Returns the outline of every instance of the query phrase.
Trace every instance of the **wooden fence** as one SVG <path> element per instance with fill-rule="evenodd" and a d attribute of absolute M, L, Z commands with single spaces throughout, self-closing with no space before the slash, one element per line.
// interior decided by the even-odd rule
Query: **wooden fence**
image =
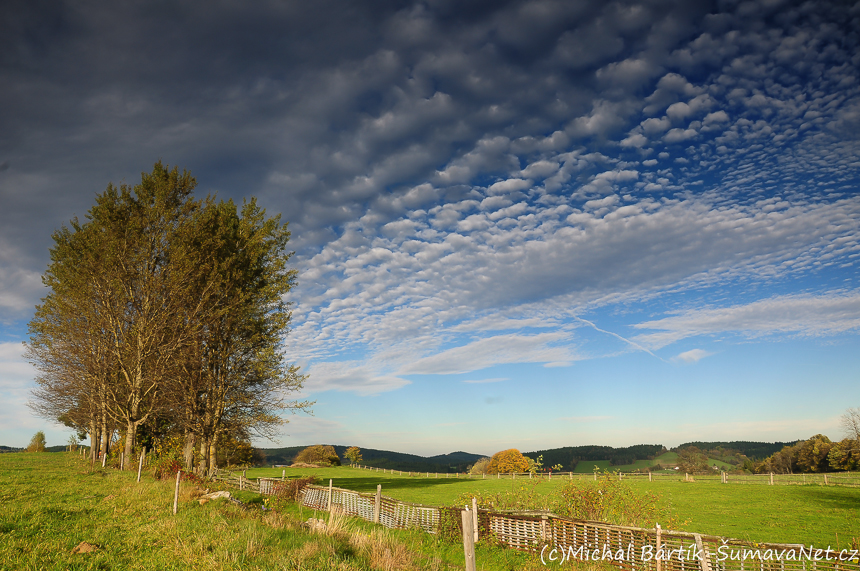
<path fill-rule="evenodd" d="M 518 514 L 477 510 L 478 538 L 504 544 L 516 549 L 538 552 L 544 563 L 560 564 L 569 561 L 602 561 L 627 571 L 860 571 L 860 559 L 856 551 L 844 549 L 840 551 L 796 544 L 755 543 L 720 537 L 668 530 L 639 528 L 566 518 L 549 513 Z M 390 528 L 420 528 L 431 533 L 439 533 L 442 519 L 446 511 L 460 512 L 455 508 L 444 508 L 409 503 L 373 494 L 365 494 L 340 488 L 309 485 L 302 490 L 299 500 L 302 505 L 319 510 L 338 510 L 345 514 L 376 522 Z M 445 519 L 462 529 L 459 517 Z"/>

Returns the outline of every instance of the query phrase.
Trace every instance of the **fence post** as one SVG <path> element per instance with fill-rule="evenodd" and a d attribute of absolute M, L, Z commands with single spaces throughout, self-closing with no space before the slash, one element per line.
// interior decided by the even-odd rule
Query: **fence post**
<path fill-rule="evenodd" d="M 375 496 L 374 507 L 373 522 L 378 524 L 380 522 L 381 500 L 381 484 L 378 484 L 377 491 Z"/>
<path fill-rule="evenodd" d="M 106 460 L 107 456 L 107 452 L 106 451 L 103 455 L 102 453 L 102 468 L 105 468 Z"/>
<path fill-rule="evenodd" d="M 479 538 L 478 514 L 476 498 L 472 497 L 472 514 L 473 532 L 474 542 L 478 542 Z"/>
<path fill-rule="evenodd" d="M 659 524 L 656 524 L 656 552 L 659 554 L 661 551 L 661 528 Z M 656 571 L 661 571 L 661 558 L 657 556 L 656 561 Z"/>
<path fill-rule="evenodd" d="M 178 494 L 181 472 L 181 470 L 178 470 L 176 478 L 175 491 L 173 507 L 173 515 L 177 515 L 178 505 Z"/>
<path fill-rule="evenodd" d="M 770 485 L 773 485 L 773 474 L 771 471 L 770 476 Z"/>
<path fill-rule="evenodd" d="M 653 481 L 652 480 L 652 474 L 650 470 L 649 471 L 649 482 Z"/>
<path fill-rule="evenodd" d="M 330 513 L 331 510 L 332 504 L 333 481 L 334 480 L 330 479 L 329 486 L 327 504 L 327 509 Z"/>
<path fill-rule="evenodd" d="M 705 553 L 705 552 L 701 536 L 700 534 L 694 534 L 696 545 L 697 551 L 701 554 L 700 563 L 701 571 L 710 571 L 710 563 Z"/>
<path fill-rule="evenodd" d="M 144 447 L 141 454 L 139 464 L 138 472 L 137 476 L 137 480 L 138 484 L 140 482 L 141 472 L 144 461 L 145 451 L 145 447 Z"/>
<path fill-rule="evenodd" d="M 121 452 L 121 457 L 120 468 L 121 472 L 124 468 L 124 452 Z"/>
<path fill-rule="evenodd" d="M 286 480 L 285 479 L 285 469 L 283 469 L 282 472 L 282 481 Z"/>
<path fill-rule="evenodd" d="M 465 567 L 466 571 L 476 571 L 475 553 L 472 526 L 472 517 L 468 510 L 463 510 L 461 513 L 461 517 L 463 532 L 463 538 L 465 561 Z"/>
<path fill-rule="evenodd" d="M 827 475 L 825 472 L 824 477 L 824 484 L 827 485 L 828 483 L 827 479 Z"/>

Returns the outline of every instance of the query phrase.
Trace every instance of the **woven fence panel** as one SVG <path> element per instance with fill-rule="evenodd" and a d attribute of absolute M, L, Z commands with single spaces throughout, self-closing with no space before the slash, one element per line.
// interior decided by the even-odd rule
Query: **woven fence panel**
<path fill-rule="evenodd" d="M 516 516 L 490 513 L 490 531 L 498 541 L 516 549 L 534 551 L 539 549 L 543 542 L 542 535 L 543 518 L 531 516 Z"/>

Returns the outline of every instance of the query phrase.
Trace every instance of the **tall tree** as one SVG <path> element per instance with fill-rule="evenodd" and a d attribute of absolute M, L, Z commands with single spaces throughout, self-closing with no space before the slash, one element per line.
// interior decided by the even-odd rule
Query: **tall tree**
<path fill-rule="evenodd" d="M 74 221 L 54 234 L 51 263 L 42 280 L 50 289 L 30 324 L 29 357 L 40 372 L 32 408 L 44 416 L 90 432 L 94 452 L 100 442 L 104 452 L 116 425 L 125 434 L 124 451 L 130 456 L 138 428 L 148 421 L 170 418 L 192 448 L 198 441 L 205 465 L 215 467 L 217 440 L 224 434 L 245 440 L 252 434 L 269 436 L 283 420 L 278 414 L 284 409 L 306 408 L 311 403 L 286 401 L 286 395 L 301 388 L 303 378 L 295 367 L 284 363 L 280 348 L 290 320 L 289 305 L 282 300 L 295 282 L 295 271 L 287 268 L 289 233 L 277 217 L 268 219 L 252 199 L 238 212 L 233 202 L 195 201 L 191 194 L 196 182 L 188 173 L 166 168 L 159 162 L 135 187 L 110 185 L 99 195 L 84 224 Z"/>
<path fill-rule="evenodd" d="M 187 423 L 185 428 L 186 442 L 192 439 L 198 443 L 204 467 L 215 468 L 218 440 L 228 432 L 238 438 L 247 438 L 253 434 L 269 436 L 283 421 L 278 412 L 284 409 L 301 409 L 310 406 L 308 402 L 287 402 L 284 396 L 300 388 L 303 380 L 296 367 L 284 364 L 280 349 L 288 328 L 290 316 L 289 307 L 282 299 L 295 283 L 296 272 L 286 267 L 291 254 L 285 250 L 290 234 L 277 217 L 270 218 L 252 200 L 244 204 L 240 214 L 232 201 L 220 202 L 209 201 L 198 213 L 184 252 L 206 252 L 205 262 L 198 265 L 201 271 L 194 289 L 202 307 L 193 338 L 187 345 L 179 378 L 178 407 Z M 192 254 L 195 260 L 204 257 Z"/>

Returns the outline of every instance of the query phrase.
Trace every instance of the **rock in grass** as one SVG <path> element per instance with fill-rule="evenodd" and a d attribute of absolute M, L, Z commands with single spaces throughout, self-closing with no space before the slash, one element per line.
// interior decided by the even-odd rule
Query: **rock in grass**
<path fill-rule="evenodd" d="M 80 554 L 93 552 L 98 550 L 98 546 L 87 542 L 86 541 L 82 541 L 72 550 L 72 554 Z"/>

